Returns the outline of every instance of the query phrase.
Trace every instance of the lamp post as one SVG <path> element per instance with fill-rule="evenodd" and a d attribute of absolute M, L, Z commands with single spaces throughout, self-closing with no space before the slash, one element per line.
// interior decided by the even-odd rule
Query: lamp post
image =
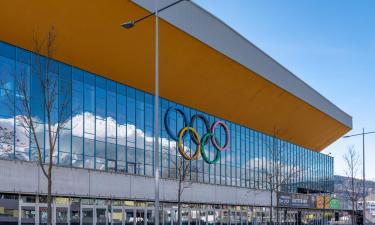
<path fill-rule="evenodd" d="M 134 27 L 137 23 L 142 21 L 154 15 L 155 15 L 155 82 L 154 105 L 154 164 L 155 186 L 155 197 L 154 210 L 154 214 L 155 220 L 154 218 L 155 225 L 159 225 L 159 204 L 160 206 L 159 199 L 159 12 L 163 11 L 172 6 L 184 1 L 190 1 L 188 0 L 179 0 L 160 9 L 159 8 L 159 0 L 155 0 L 155 11 L 139 19 L 132 21 L 125 22 L 121 26 L 126 29 L 130 29 Z"/>
<path fill-rule="evenodd" d="M 374 134 L 375 132 L 375 131 L 367 132 L 366 133 L 364 127 L 362 133 L 359 133 L 351 135 L 347 135 L 342 138 L 348 138 L 358 136 L 362 136 L 362 144 L 363 150 L 362 154 L 363 158 L 363 179 L 362 183 L 363 181 L 362 187 L 363 185 L 363 205 L 362 203 L 363 209 L 363 224 L 365 225 L 366 223 L 366 195 L 365 180 L 366 182 L 365 173 L 365 136 L 369 134 Z"/>

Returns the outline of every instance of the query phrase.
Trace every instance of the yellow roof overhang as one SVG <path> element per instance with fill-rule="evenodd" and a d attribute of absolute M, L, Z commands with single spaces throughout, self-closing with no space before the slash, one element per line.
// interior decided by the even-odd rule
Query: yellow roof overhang
<path fill-rule="evenodd" d="M 351 125 L 345 124 L 318 109 L 237 62 L 167 22 L 162 20 L 160 24 L 160 95 L 165 98 L 266 133 L 272 135 L 275 129 L 279 130 L 278 137 L 316 151 L 320 151 L 351 129 Z M 130 1 L 122 0 L 103 1 L 99 0 L 67 0 L 63 1 L 51 0 L 5 0 L 0 2 L 0 40 L 31 50 L 33 33 L 37 32 L 41 37 L 53 24 L 57 35 L 55 59 L 151 93 L 154 89 L 154 18 L 147 19 L 130 30 L 121 29 L 120 23 L 144 16 L 149 12 Z"/>

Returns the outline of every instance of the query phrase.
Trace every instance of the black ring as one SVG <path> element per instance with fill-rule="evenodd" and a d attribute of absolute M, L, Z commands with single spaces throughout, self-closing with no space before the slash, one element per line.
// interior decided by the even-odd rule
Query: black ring
<path fill-rule="evenodd" d="M 202 114 L 196 114 L 191 117 L 189 126 L 192 127 L 193 127 L 194 123 L 196 119 L 201 119 L 203 121 L 206 128 L 206 133 L 210 133 L 211 132 L 210 130 L 210 126 L 209 122 L 206 117 Z M 193 135 L 191 135 L 191 137 L 192 139 L 195 144 L 199 144 L 199 143 L 195 136 Z M 207 140 L 205 143 L 201 143 L 205 145 L 207 144 Z M 191 133 L 191 131 L 188 132 Z"/>

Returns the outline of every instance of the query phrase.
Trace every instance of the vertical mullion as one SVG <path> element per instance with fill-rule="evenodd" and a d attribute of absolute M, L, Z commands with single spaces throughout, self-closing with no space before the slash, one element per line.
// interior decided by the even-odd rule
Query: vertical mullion
<path fill-rule="evenodd" d="M 17 105 L 16 98 L 16 85 L 17 67 L 18 63 L 17 56 L 18 52 L 17 49 L 19 48 L 14 48 L 15 53 L 14 62 L 14 71 L 16 71 L 15 75 L 13 78 L 13 104 L 14 102 L 13 111 L 13 133 L 16 134 L 16 103 Z M 16 153 L 15 155 L 16 145 L 16 137 L 14 134 L 13 139 L 13 159 L 15 159 Z"/>
<path fill-rule="evenodd" d="M 142 93 L 143 97 L 143 103 L 142 101 L 143 107 L 143 135 L 144 133 L 143 142 L 143 151 L 144 155 L 143 166 L 143 175 L 146 175 L 146 143 L 146 95 L 143 91 Z"/>
<path fill-rule="evenodd" d="M 109 121 L 107 120 L 108 114 L 108 83 L 106 79 L 105 81 L 105 102 L 106 100 L 105 107 L 105 117 L 104 122 L 105 120 L 105 138 L 104 136 L 105 144 L 105 155 L 104 160 L 105 160 L 104 164 L 105 168 L 105 171 L 108 171 L 108 133 L 107 133 L 108 131 L 107 126 L 108 126 L 107 122 Z"/>
<path fill-rule="evenodd" d="M 138 153 L 137 144 L 137 125 L 138 127 L 137 118 L 137 90 L 134 89 L 134 103 L 135 101 L 134 108 L 134 113 L 135 117 L 134 126 L 135 124 L 134 133 L 134 138 L 135 136 L 134 143 L 134 152 L 135 170 L 135 174 L 138 174 L 138 170 L 137 151 Z"/>
<path fill-rule="evenodd" d="M 82 86 L 82 101 L 83 105 L 82 112 L 83 123 L 82 138 L 82 150 L 83 148 L 82 155 L 82 167 L 85 168 L 85 121 L 86 123 L 85 118 L 85 78 L 84 74 L 80 71 L 82 75 L 82 81 L 83 79 Z"/>
<path fill-rule="evenodd" d="M 56 116 L 59 116 L 60 100 L 60 68 L 60 64 L 57 64 L 58 68 L 57 69 L 57 83 L 58 81 L 57 90 L 58 88 L 57 97 L 57 109 L 58 115 Z M 55 132 L 57 133 L 54 135 L 58 135 L 57 138 L 57 163 L 59 166 L 60 162 L 60 133 Z M 60 120 L 62 119 L 57 117 L 58 122 Z M 60 131 L 61 133 L 61 130 Z M 51 150 L 50 151 L 51 153 Z M 53 154 L 53 151 L 52 152 Z"/>
<path fill-rule="evenodd" d="M 73 131 L 72 133 L 73 127 L 73 92 L 73 79 L 72 68 L 73 67 L 69 66 L 70 76 L 70 110 L 70 118 L 71 116 L 70 123 L 70 165 L 72 168 L 73 164 L 73 150 L 72 152 L 73 144 Z"/>
<path fill-rule="evenodd" d="M 115 138 L 116 138 L 115 143 L 116 143 L 115 146 L 115 171 L 118 172 L 118 131 L 117 127 L 118 121 L 118 83 L 116 82 L 115 99 L 116 99 L 114 104 L 116 104 L 116 109 L 115 113 L 116 117 L 115 122 L 115 131 L 116 129 Z"/>

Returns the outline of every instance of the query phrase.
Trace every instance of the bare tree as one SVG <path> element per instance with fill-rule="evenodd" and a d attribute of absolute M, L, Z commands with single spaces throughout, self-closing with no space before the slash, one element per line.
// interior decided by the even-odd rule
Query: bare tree
<path fill-rule="evenodd" d="M 343 179 L 342 184 L 345 190 L 344 194 L 351 204 L 352 206 L 352 225 L 356 225 L 356 216 L 358 208 L 358 202 L 362 196 L 362 183 L 360 179 L 358 179 L 359 176 L 361 163 L 359 154 L 358 153 L 353 146 L 349 146 L 347 152 L 343 157 L 345 164 L 345 175 L 349 178 L 349 182 L 345 181 L 345 179 Z"/>
<path fill-rule="evenodd" d="M 179 155 L 178 155 L 175 160 L 171 160 L 171 163 L 173 163 L 175 168 L 176 168 L 178 185 L 177 194 L 177 224 L 175 225 L 181 225 L 182 221 L 181 222 L 182 216 L 182 196 L 185 189 L 191 187 L 192 182 L 191 182 L 190 178 L 191 170 L 193 168 L 190 163 L 190 161 L 185 161 L 184 158 Z"/>
<path fill-rule="evenodd" d="M 13 139 L 15 135 L 14 131 L 7 128 L 8 127 L 2 126 L 0 124 L 0 157 L 7 157 L 13 150 Z"/>
<path fill-rule="evenodd" d="M 40 39 L 36 33 L 33 35 L 33 51 L 34 53 L 32 63 L 30 67 L 32 79 L 36 86 L 40 87 L 40 90 L 30 90 L 30 82 L 28 71 L 20 71 L 15 74 L 15 85 L 18 95 L 16 100 L 8 94 L 8 98 L 11 106 L 15 107 L 17 123 L 23 128 L 28 138 L 30 138 L 32 146 L 37 150 L 37 157 L 41 170 L 47 180 L 47 224 L 52 225 L 52 184 L 54 156 L 56 154 L 57 140 L 69 117 L 70 112 L 69 105 L 69 87 L 59 84 L 59 80 L 56 62 L 52 59 L 55 51 L 55 46 L 56 34 L 54 28 L 51 27 L 44 38 Z M 45 130 L 45 135 L 38 135 L 39 130 Z M 39 116 L 35 114 L 36 108 L 42 112 Z M 35 99 L 34 93 L 40 93 L 39 99 Z M 39 101 L 38 106 L 32 105 Z"/>
<path fill-rule="evenodd" d="M 265 182 L 270 193 L 270 224 L 273 225 L 273 204 L 274 202 L 273 195 L 279 196 L 280 192 L 282 192 L 286 185 L 294 180 L 299 174 L 303 172 L 300 168 L 294 167 L 282 161 L 284 158 L 283 153 L 283 149 L 285 149 L 285 142 L 284 142 L 276 138 L 277 130 L 275 129 L 273 137 L 271 142 L 266 145 L 266 150 L 268 153 L 268 169 L 263 166 L 263 171 L 266 177 Z M 279 201 L 277 198 L 276 203 L 276 208 L 277 216 L 276 214 L 277 223 L 279 223 Z"/>

